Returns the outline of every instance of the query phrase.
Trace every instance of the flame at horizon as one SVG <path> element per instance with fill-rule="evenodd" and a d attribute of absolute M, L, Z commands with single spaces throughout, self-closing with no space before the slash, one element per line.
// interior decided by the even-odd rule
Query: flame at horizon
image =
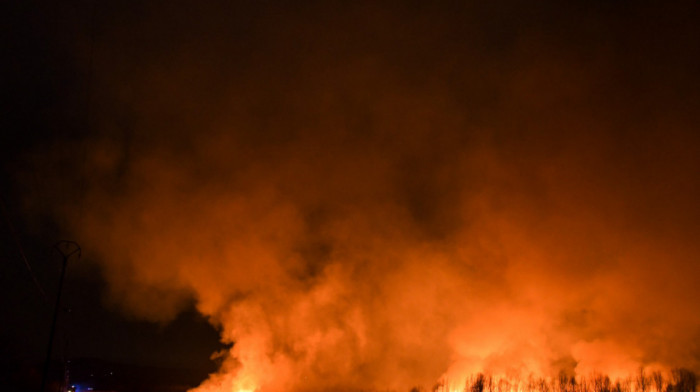
<path fill-rule="evenodd" d="M 459 380 L 480 372 L 508 378 L 553 377 L 561 372 L 580 377 L 599 372 L 622 377 L 643 367 L 700 369 L 700 307 L 698 138 L 690 115 L 673 105 L 685 96 L 652 105 L 612 94 L 638 81 L 619 79 L 618 59 L 599 46 L 569 49 L 532 31 L 517 37 L 509 48 L 490 52 L 475 44 L 464 44 L 462 53 L 431 48 L 453 32 L 437 21 L 426 22 L 435 36 L 401 29 L 406 26 L 384 13 L 361 30 L 369 35 L 354 40 L 343 35 L 357 13 L 311 27 L 279 16 L 251 28 L 258 47 L 212 41 L 195 48 L 184 37 L 173 50 L 152 58 L 138 50 L 121 63 L 115 54 L 99 84 L 98 133 L 77 142 L 88 151 L 85 160 L 74 164 L 86 183 L 78 203 L 57 207 L 55 212 L 103 268 L 111 300 L 137 317 L 159 322 L 171 320 L 191 299 L 231 347 L 221 354 L 222 368 L 194 391 L 245 391 L 400 390 L 433 385 L 440 379 Z M 119 43 L 124 40 L 118 27 L 103 39 Z M 45 152 L 49 166 L 62 156 Z M 673 81 L 657 81 L 658 92 Z"/>

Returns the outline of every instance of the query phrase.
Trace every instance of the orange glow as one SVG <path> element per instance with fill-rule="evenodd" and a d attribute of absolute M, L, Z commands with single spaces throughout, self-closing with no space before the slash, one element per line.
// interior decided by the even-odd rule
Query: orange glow
<path fill-rule="evenodd" d="M 286 147 L 259 151 L 258 155 L 275 154 L 275 161 L 231 162 L 234 171 L 225 180 L 195 176 L 174 157 L 155 150 L 133 163 L 133 184 L 126 195 L 113 196 L 94 189 L 87 205 L 99 206 L 76 226 L 82 239 L 100 253 L 113 297 L 134 314 L 154 320 L 171 319 L 187 298 L 194 297 L 198 309 L 220 328 L 223 342 L 233 343 L 220 374 L 213 375 L 196 392 L 238 391 L 403 390 L 447 380 L 452 391 L 463 387 L 468 378 L 482 372 L 508 381 L 510 390 L 519 390 L 529 375 L 548 379 L 563 371 L 581 378 L 597 371 L 621 379 L 639 367 L 658 362 L 667 368 L 696 364 L 687 345 L 700 322 L 697 313 L 682 311 L 697 306 L 698 286 L 692 283 L 698 274 L 697 244 L 684 237 L 660 232 L 624 203 L 629 191 L 612 187 L 615 178 L 598 177 L 604 170 L 579 165 L 578 140 L 557 158 L 529 154 L 516 161 L 486 141 L 454 151 L 448 167 L 432 163 L 430 186 L 454 195 L 423 218 L 397 184 L 402 150 L 377 150 L 373 141 L 349 148 L 339 135 L 337 141 L 303 137 Z M 212 141 L 198 141 L 204 163 L 219 166 L 226 162 L 207 162 Z M 419 116 L 414 122 L 428 122 L 410 101 L 402 111 Z M 569 167 L 578 178 L 551 168 Z M 233 157 L 242 147 L 229 141 Z M 586 154 L 600 153 L 594 144 Z"/>
<path fill-rule="evenodd" d="M 338 13 L 337 20 L 310 16 L 297 23 L 278 16 L 244 33 L 260 38 L 262 49 L 250 44 L 230 62 L 213 60 L 232 49 L 226 46 L 200 57 L 179 53 L 123 69 L 130 83 L 110 79 L 109 67 L 95 83 L 99 92 L 98 132 L 82 142 L 90 147 L 78 170 L 85 183 L 74 203 L 54 210 L 105 273 L 109 301 L 137 318 L 166 323 L 192 302 L 219 332 L 228 346 L 220 369 L 193 392 L 218 392 L 421 391 L 524 392 L 613 392 L 593 386 L 621 381 L 619 392 L 663 392 L 632 386 L 639 368 L 661 372 L 668 384 L 676 367 L 700 372 L 700 242 L 698 238 L 700 186 L 697 126 L 671 109 L 631 99 L 628 107 L 617 102 L 637 92 L 615 84 L 639 64 L 612 64 L 617 50 L 579 51 L 553 41 L 540 42 L 538 30 L 499 49 L 483 50 L 481 44 L 439 52 L 425 43 L 425 68 L 410 68 L 415 48 L 431 38 L 415 32 L 405 43 L 361 50 L 380 33 L 402 37 L 407 27 L 390 17 L 368 20 L 370 31 L 351 46 L 345 33 L 357 29 L 356 13 Z M 440 36 L 472 37 L 476 32 L 453 34 L 440 21 L 422 21 Z M 473 388 L 479 373 L 485 375 L 483 391 Z M 666 104 L 685 108 L 693 98 Z M 312 20 L 324 28 L 308 30 Z M 580 388 L 568 387 L 572 376 Z"/>

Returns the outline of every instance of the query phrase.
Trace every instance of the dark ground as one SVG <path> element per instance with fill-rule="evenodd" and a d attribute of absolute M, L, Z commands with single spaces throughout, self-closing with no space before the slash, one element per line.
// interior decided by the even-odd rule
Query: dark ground
<path fill-rule="evenodd" d="M 76 392 L 87 391 L 90 387 L 93 391 L 168 392 L 179 392 L 197 386 L 207 375 L 206 371 L 189 369 L 130 365 L 96 359 L 82 358 L 70 361 L 67 365 L 69 386 Z M 34 392 L 38 390 L 41 382 L 41 363 L 31 365 L 3 364 L 0 376 L 3 391 L 29 391 Z M 51 380 L 48 391 L 58 391 L 62 387 L 66 368 L 62 362 L 53 362 L 51 370 Z"/>

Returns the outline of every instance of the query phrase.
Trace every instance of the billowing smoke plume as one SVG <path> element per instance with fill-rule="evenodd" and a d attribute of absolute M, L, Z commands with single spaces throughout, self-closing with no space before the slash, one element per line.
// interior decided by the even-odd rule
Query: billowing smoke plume
<path fill-rule="evenodd" d="M 662 39 L 675 23 L 653 19 L 656 10 L 640 10 L 620 29 L 609 15 L 622 10 L 588 9 L 454 8 L 392 9 L 370 6 L 274 6 L 267 4 L 243 10 L 218 7 L 174 11 L 168 7 L 104 10 L 96 37 L 94 135 L 78 143 L 87 151 L 79 160 L 81 198 L 59 211 L 84 249 L 102 264 L 111 299 L 132 314 L 155 321 L 168 321 L 191 299 L 232 347 L 222 355 L 222 368 L 197 391 L 403 389 L 482 372 L 512 376 L 603 373 L 622 376 L 641 366 L 700 368 L 700 304 L 698 139 L 689 102 L 697 101 L 697 90 L 684 88 L 683 76 L 695 69 L 674 55 L 679 48 Z"/>

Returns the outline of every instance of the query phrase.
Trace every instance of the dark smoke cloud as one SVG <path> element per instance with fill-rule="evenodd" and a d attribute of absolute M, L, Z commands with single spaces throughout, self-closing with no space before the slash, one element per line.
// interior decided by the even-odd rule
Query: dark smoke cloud
<path fill-rule="evenodd" d="M 95 133 L 73 142 L 86 153 L 66 163 L 81 175 L 78 202 L 62 204 L 54 211 L 102 266 L 112 300 L 137 317 L 167 322 L 191 299 L 233 345 L 220 370 L 201 390 L 297 390 L 395 388 L 430 385 L 444 375 L 454 379 L 479 371 L 510 375 L 604 372 L 622 376 L 639 366 L 700 368 L 700 341 L 698 240 L 699 198 L 697 117 L 689 105 L 699 97 L 686 83 L 696 81 L 697 54 L 675 39 L 695 33 L 680 8 L 659 10 L 642 6 L 570 4 L 540 8 L 513 3 L 497 5 L 403 6 L 268 3 L 240 5 L 107 5 L 100 11 L 95 56 Z M 65 143 L 46 165 L 62 161 Z"/>

